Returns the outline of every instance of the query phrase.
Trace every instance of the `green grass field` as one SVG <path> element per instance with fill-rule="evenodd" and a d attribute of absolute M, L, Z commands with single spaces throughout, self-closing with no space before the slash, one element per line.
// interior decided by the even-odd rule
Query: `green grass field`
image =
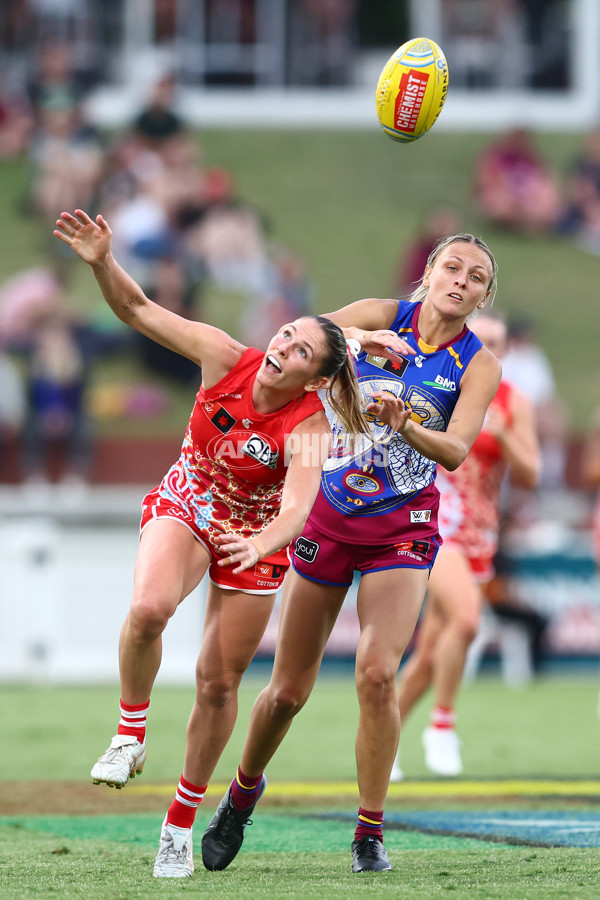
<path fill-rule="evenodd" d="M 196 896 L 320 898 L 344 896 L 498 898 L 509 900 L 598 896 L 600 830 L 598 760 L 597 676 L 548 676 L 521 690 L 509 690 L 492 674 L 464 686 L 459 704 L 459 730 L 463 740 L 464 778 L 450 781 L 433 780 L 424 767 L 419 737 L 428 713 L 424 703 L 406 723 L 401 744 L 405 782 L 391 786 L 386 807 L 386 843 L 395 871 L 378 875 L 351 875 L 349 851 L 357 804 L 353 747 L 357 708 L 352 677 L 323 673 L 313 695 L 268 770 L 269 786 L 238 859 L 222 874 L 204 871 L 198 851 L 202 832 L 237 764 L 251 704 L 268 675 L 259 665 L 248 673 L 241 692 L 238 724 L 196 820 L 196 873 L 192 879 L 175 883 L 153 880 L 151 872 L 161 820 L 174 792 L 182 764 L 185 726 L 194 688 L 156 687 L 149 722 L 149 757 L 143 774 L 120 792 L 89 784 L 87 772 L 114 728 L 118 687 L 0 686 L 0 719 L 3 724 L 3 761 L 0 788 L 0 898 L 59 897 L 124 898 Z"/>
<path fill-rule="evenodd" d="M 540 340 L 553 362 L 560 390 L 570 410 L 573 428 L 585 428 L 598 401 L 600 366 L 591 324 L 596 316 L 596 287 L 600 274 L 600 259 L 556 237 L 529 238 L 485 227 L 474 212 L 470 196 L 471 174 L 477 151 L 492 138 L 488 134 L 435 132 L 412 146 L 399 146 L 375 129 L 367 132 L 289 131 L 207 131 L 199 135 L 206 163 L 226 166 L 234 173 L 240 195 L 262 209 L 272 226 L 273 239 L 301 253 L 315 286 L 315 310 L 323 312 L 364 296 L 390 296 L 395 267 L 403 247 L 435 206 L 453 206 L 465 228 L 486 237 L 497 256 L 500 268 L 497 308 L 509 313 L 526 312 L 538 323 Z M 22 268 L 44 262 L 53 245 L 50 222 L 47 229 L 25 217 L 22 210 L 30 173 L 23 161 L 1 161 L 0 166 L 0 211 L 11 226 L 5 229 L 0 260 L 0 281 Z M 581 146 L 581 136 L 569 134 L 539 134 L 538 144 L 562 177 Z M 87 269 L 75 262 L 70 290 L 71 302 L 97 316 L 102 308 L 95 285 Z M 207 292 L 205 309 L 208 320 L 235 331 L 241 298 Z M 149 423 L 152 430 L 180 432 L 191 398 L 186 397 L 167 418 Z M 98 377 L 103 381 L 134 377 L 130 365 L 111 362 L 99 368 Z M 140 423 L 119 423 L 120 429 L 140 429 Z"/>

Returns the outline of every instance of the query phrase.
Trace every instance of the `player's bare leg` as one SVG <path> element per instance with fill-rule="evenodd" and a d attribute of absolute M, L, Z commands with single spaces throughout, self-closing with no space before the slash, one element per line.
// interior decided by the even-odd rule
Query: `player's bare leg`
<path fill-rule="evenodd" d="M 205 615 L 203 641 L 196 668 L 197 693 L 187 728 L 187 739 L 184 772 L 185 778 L 196 784 L 208 784 L 219 758 L 233 731 L 238 712 L 238 688 L 243 675 L 255 655 L 273 609 L 275 594 L 257 595 L 221 589 L 210 583 Z"/>
<path fill-rule="evenodd" d="M 402 656 L 414 631 L 425 592 L 428 571 L 413 569 L 394 569 L 365 575 L 362 579 L 357 604 L 361 631 L 356 658 L 356 681 L 360 712 L 356 743 L 356 755 L 360 804 L 357 827 L 352 847 L 354 873 L 370 870 L 380 871 L 391 868 L 383 842 L 383 812 L 392 768 L 399 741 L 400 719 L 396 689 L 396 677 Z"/>
<path fill-rule="evenodd" d="M 468 649 L 478 630 L 482 605 L 482 592 L 474 579 L 468 562 L 461 552 L 450 548 L 439 553 L 432 572 L 429 588 L 429 601 L 444 619 L 444 625 L 438 635 L 434 651 L 432 680 L 434 704 L 430 726 L 423 732 L 426 765 L 435 774 L 450 777 L 460 775 L 463 767 L 460 751 L 460 742 L 455 729 L 457 696 L 461 683 Z"/>
<path fill-rule="evenodd" d="M 94 783 L 103 783 L 120 788 L 132 777 L 141 772 L 146 761 L 145 715 L 154 681 L 160 665 L 162 653 L 162 632 L 179 604 L 197 585 L 205 573 L 209 563 L 208 552 L 185 526 L 175 520 L 161 519 L 148 523 L 141 537 L 136 566 L 132 604 L 122 629 L 119 648 L 121 689 L 121 719 L 118 730 L 107 749 L 92 768 L 91 776 Z"/>

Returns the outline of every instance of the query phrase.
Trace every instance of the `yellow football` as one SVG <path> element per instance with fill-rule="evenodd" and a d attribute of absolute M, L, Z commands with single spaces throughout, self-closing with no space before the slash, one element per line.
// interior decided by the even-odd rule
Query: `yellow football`
<path fill-rule="evenodd" d="M 384 66 L 378 81 L 376 93 L 376 110 L 381 127 L 392 139 L 403 142 L 412 142 L 430 130 L 443 108 L 447 93 L 449 80 L 447 61 L 440 47 L 432 40 L 423 37 L 410 40 L 398 48 Z"/>

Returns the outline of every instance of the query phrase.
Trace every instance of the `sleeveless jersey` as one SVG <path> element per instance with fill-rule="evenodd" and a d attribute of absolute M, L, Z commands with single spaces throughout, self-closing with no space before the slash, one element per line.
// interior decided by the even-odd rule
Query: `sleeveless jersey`
<path fill-rule="evenodd" d="M 497 552 L 499 527 L 501 483 L 506 470 L 506 465 L 501 444 L 496 437 L 486 431 L 485 419 L 482 429 L 466 459 L 456 470 L 449 472 L 439 465 L 437 482 L 441 497 L 439 524 L 442 536 L 446 542 L 459 544 L 468 559 L 483 559 L 491 561 Z M 511 410 L 514 391 L 509 382 L 502 380 L 489 408 L 499 410 L 510 427 L 511 421 Z"/>
<path fill-rule="evenodd" d="M 306 393 L 275 412 L 263 414 L 256 411 L 252 402 L 252 390 L 255 377 L 265 353 L 248 347 L 233 368 L 220 382 L 208 389 L 201 387 L 197 395 L 178 461 L 170 469 L 158 487 L 150 495 L 159 506 L 161 498 L 189 509 L 198 528 L 209 533 L 234 532 L 249 537 L 260 532 L 278 513 L 287 466 L 285 447 L 287 437 L 300 422 L 324 407 L 315 392 Z"/>
<path fill-rule="evenodd" d="M 378 420 L 375 414 L 367 414 L 374 441 L 358 435 L 353 448 L 332 410 L 328 407 L 327 412 L 333 431 L 332 449 L 323 471 L 320 492 L 310 517 L 324 533 L 365 544 L 393 542 L 398 530 L 393 513 L 410 502 L 410 522 L 418 536 L 419 524 L 433 524 L 439 496 L 435 485 L 436 463 L 423 456 L 407 442 L 403 436 Z M 418 319 L 422 304 L 399 300 L 398 312 L 389 330 L 395 331 L 416 350 L 416 355 L 392 361 L 362 352 L 357 357 L 357 372 L 363 400 L 369 402 L 373 392 L 389 392 L 410 406 L 412 419 L 427 428 L 445 431 L 460 392 L 461 380 L 470 361 L 482 345 L 479 339 L 465 326 L 459 335 L 443 345 L 431 346 L 422 341 L 418 328 Z"/>

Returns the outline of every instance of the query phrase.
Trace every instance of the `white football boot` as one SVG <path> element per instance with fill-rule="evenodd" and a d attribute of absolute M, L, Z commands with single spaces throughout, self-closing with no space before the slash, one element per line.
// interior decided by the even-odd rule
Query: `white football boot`
<path fill-rule="evenodd" d="M 141 774 L 146 758 L 146 743 L 140 743 L 134 735 L 117 734 L 112 739 L 110 745 L 105 752 L 94 765 L 90 773 L 94 784 L 105 783 L 110 786 L 119 789 L 126 784 L 130 777 L 134 778 L 136 774 Z"/>
<path fill-rule="evenodd" d="M 171 824 L 166 824 L 166 817 L 162 825 L 158 852 L 154 863 L 153 876 L 165 878 L 179 878 L 190 877 L 194 872 L 192 828 L 181 828 Z"/>
<path fill-rule="evenodd" d="M 397 756 L 394 761 L 390 776 L 390 782 L 400 782 L 404 780 L 404 774 L 399 762 L 399 756 Z"/>
<path fill-rule="evenodd" d="M 460 752 L 460 741 L 454 729 L 428 727 L 423 731 L 422 741 L 425 752 L 425 760 L 427 768 L 436 775 L 451 777 L 459 776 L 463 772 L 463 767 Z"/>

